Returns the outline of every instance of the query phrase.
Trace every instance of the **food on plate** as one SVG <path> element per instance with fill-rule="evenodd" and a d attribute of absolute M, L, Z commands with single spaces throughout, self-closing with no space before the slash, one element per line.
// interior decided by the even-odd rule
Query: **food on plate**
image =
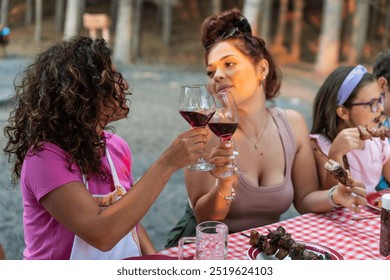
<path fill-rule="evenodd" d="M 357 127 L 359 131 L 361 140 L 365 140 L 372 139 L 372 137 L 378 137 L 382 140 L 385 140 L 385 138 L 389 138 L 390 136 L 390 129 L 387 127 L 382 125 L 378 128 L 371 128 L 360 126 Z"/>
<path fill-rule="evenodd" d="M 352 186 L 352 185 L 354 181 L 349 171 L 345 169 L 337 162 L 331 159 L 328 159 L 324 166 L 327 171 L 337 180 L 342 184 L 346 186 Z"/>
<path fill-rule="evenodd" d="M 289 256 L 293 260 L 331 260 L 331 255 L 325 251 L 324 256 L 315 253 L 306 249 L 306 245 L 302 243 L 296 242 L 286 231 L 281 225 L 275 231 L 267 230 L 270 232 L 266 235 L 261 235 L 255 230 L 251 230 L 250 235 L 250 239 L 249 244 L 253 246 L 257 247 L 266 255 L 274 255 L 277 259 L 281 260 Z"/>
<path fill-rule="evenodd" d="M 382 208 L 382 197 L 380 196 L 376 198 L 373 202 L 374 206 L 380 209 Z"/>

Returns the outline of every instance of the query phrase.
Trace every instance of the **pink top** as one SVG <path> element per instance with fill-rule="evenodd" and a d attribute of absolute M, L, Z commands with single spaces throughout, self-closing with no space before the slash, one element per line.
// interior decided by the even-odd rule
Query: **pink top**
<path fill-rule="evenodd" d="M 238 175 L 238 180 L 236 188 L 237 194 L 236 198 L 232 203 L 227 217 L 222 221 L 228 225 L 230 232 L 236 232 L 265 225 L 278 222 L 281 214 L 287 210 L 293 201 L 294 195 L 294 190 L 291 175 L 292 166 L 296 153 L 296 143 L 286 117 L 285 111 L 275 107 L 268 109 L 272 116 L 278 127 L 280 139 L 284 148 L 286 165 L 286 171 L 284 180 L 277 185 L 267 186 L 251 185 L 245 178 L 245 173 Z"/>
<path fill-rule="evenodd" d="M 23 215 L 24 229 L 24 235 L 26 246 L 24 250 L 24 259 L 46 259 L 48 260 L 69 259 L 75 234 L 56 221 L 44 207 L 40 204 L 40 200 L 46 195 L 57 188 L 71 182 L 77 181 L 83 183 L 82 175 L 79 169 L 76 165 L 72 164 L 69 170 L 69 157 L 65 151 L 55 144 L 48 142 L 44 144 L 42 151 L 38 151 L 34 154 L 28 154 L 25 158 L 21 173 L 21 187 L 24 211 Z M 122 186 L 128 191 L 133 183 L 133 178 L 131 170 L 132 159 L 130 150 L 127 143 L 117 135 L 105 132 L 106 143 Z M 92 176 L 88 181 L 89 191 L 93 194 L 106 194 L 114 190 L 113 182 L 111 176 L 107 179 L 96 176 Z M 102 159 L 102 167 L 110 172 L 109 164 L 105 155 Z"/>
<path fill-rule="evenodd" d="M 375 192 L 375 188 L 381 178 L 383 166 L 386 163 L 390 156 L 390 146 L 388 140 L 382 140 L 379 138 L 374 138 L 371 140 L 366 140 L 365 143 L 364 149 L 360 150 L 354 150 L 346 154 L 352 178 L 362 181 L 366 186 L 366 192 L 371 193 Z M 316 140 L 318 145 L 324 154 L 328 155 L 332 142 L 328 138 L 323 135 L 318 134 L 312 135 L 311 133 L 310 138 Z"/>

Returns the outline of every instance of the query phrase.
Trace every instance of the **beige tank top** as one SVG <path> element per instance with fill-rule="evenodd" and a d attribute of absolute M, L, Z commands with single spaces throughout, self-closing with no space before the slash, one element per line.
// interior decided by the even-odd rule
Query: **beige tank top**
<path fill-rule="evenodd" d="M 284 150 L 286 163 L 286 173 L 283 181 L 279 184 L 271 186 L 264 186 L 254 185 L 248 182 L 245 178 L 245 173 L 238 175 L 237 185 L 236 186 L 237 194 L 236 198 L 232 203 L 228 214 L 223 222 L 227 224 L 230 232 L 236 232 L 269 224 L 274 223 L 279 221 L 280 217 L 289 207 L 293 201 L 294 191 L 291 176 L 291 171 L 296 152 L 296 143 L 286 117 L 286 112 L 279 108 L 273 107 L 268 109 L 277 126 Z"/>

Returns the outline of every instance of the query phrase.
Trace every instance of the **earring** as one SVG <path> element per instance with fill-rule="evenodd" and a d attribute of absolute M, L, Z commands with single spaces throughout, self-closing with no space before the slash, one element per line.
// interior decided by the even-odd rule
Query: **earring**
<path fill-rule="evenodd" d="M 267 76 L 263 76 L 263 77 L 260 83 L 261 85 L 265 85 L 264 84 L 266 77 Z"/>

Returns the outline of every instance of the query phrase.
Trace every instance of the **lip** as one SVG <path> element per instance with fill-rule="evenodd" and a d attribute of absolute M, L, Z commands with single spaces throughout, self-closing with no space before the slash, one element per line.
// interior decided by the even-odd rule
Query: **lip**
<path fill-rule="evenodd" d="M 231 86 L 229 85 L 222 85 L 217 87 L 217 91 L 218 93 L 227 91 L 230 87 L 231 89 Z"/>

